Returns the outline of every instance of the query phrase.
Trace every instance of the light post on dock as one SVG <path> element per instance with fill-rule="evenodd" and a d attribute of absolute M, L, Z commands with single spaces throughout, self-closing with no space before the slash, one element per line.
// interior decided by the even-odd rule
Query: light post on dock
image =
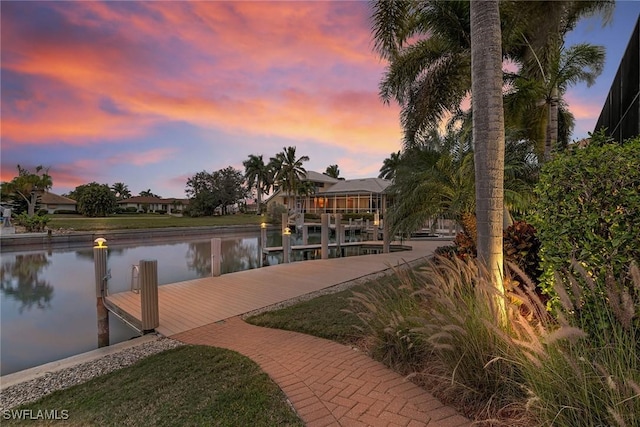
<path fill-rule="evenodd" d="M 287 227 L 286 227 L 283 232 L 282 240 L 283 252 L 283 263 L 289 263 L 290 261 L 291 238 L 291 230 Z"/>
<path fill-rule="evenodd" d="M 108 311 L 104 304 L 104 297 L 106 297 L 107 287 L 107 282 L 109 275 L 107 268 L 107 250 L 106 239 L 102 238 L 98 238 L 94 240 L 95 245 L 93 248 L 95 272 L 96 300 L 97 319 L 98 339 L 98 348 L 109 346 L 109 320 Z"/>

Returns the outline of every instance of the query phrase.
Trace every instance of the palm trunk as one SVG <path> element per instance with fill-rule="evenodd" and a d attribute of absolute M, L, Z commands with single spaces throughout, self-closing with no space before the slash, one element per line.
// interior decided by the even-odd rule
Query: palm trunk
<path fill-rule="evenodd" d="M 558 132 L 558 105 L 559 101 L 558 96 L 558 89 L 555 85 L 552 90 L 549 102 L 547 127 L 544 154 L 544 160 L 545 162 L 550 160 L 552 151 L 557 146 Z"/>
<path fill-rule="evenodd" d="M 257 213 L 261 215 L 261 208 L 262 202 L 261 198 L 262 194 L 262 188 L 261 181 L 258 177 L 255 183 L 257 183 L 256 187 L 257 191 Z"/>
<path fill-rule="evenodd" d="M 501 296 L 504 292 L 503 279 L 503 233 L 504 155 L 505 145 L 502 88 L 502 57 L 499 6 L 497 0 L 471 0 L 471 16 L 472 92 L 473 129 L 476 187 L 477 247 L 479 261 L 485 265 L 492 281 Z M 504 300 L 498 296 L 496 301 L 499 315 L 505 320 Z"/>

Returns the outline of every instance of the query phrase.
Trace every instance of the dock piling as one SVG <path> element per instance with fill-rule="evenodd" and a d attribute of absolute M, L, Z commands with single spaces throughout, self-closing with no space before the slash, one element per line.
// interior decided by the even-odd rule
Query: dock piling
<path fill-rule="evenodd" d="M 211 261 L 212 259 L 211 267 L 211 271 L 213 278 L 221 275 L 221 238 L 211 238 Z"/>
<path fill-rule="evenodd" d="M 328 259 L 328 254 L 329 232 L 329 214 L 323 213 L 325 214 L 321 214 L 321 259 Z"/>
<path fill-rule="evenodd" d="M 104 304 L 104 298 L 107 292 L 107 282 L 109 274 L 107 268 L 107 252 L 106 239 L 102 238 L 98 238 L 93 241 L 97 244 L 93 247 L 95 278 L 96 296 L 97 330 L 98 342 L 98 348 L 109 346 L 109 336 L 110 334 L 108 310 Z"/>
<path fill-rule="evenodd" d="M 142 330 L 144 334 L 152 332 L 159 326 L 158 280 L 157 267 L 157 260 L 140 260 L 139 264 L 140 272 L 140 293 L 142 325 Z"/>

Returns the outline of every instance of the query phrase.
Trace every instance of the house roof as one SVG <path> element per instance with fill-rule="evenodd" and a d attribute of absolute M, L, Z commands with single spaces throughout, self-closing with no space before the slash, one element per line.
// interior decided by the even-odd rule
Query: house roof
<path fill-rule="evenodd" d="M 387 188 L 391 185 L 391 181 L 379 178 L 366 178 L 362 179 L 357 179 L 338 181 L 323 194 L 334 194 L 357 193 L 378 193 L 376 194 L 384 193 Z"/>
<path fill-rule="evenodd" d="M 324 174 L 313 171 L 307 171 L 306 173 L 305 180 L 314 182 L 333 183 L 331 184 L 338 182 L 339 180 L 337 179 Z"/>
<path fill-rule="evenodd" d="M 40 203 L 45 204 L 59 204 L 76 205 L 77 203 L 75 200 L 49 192 L 45 192 L 41 194 Z"/>
<path fill-rule="evenodd" d="M 180 202 L 183 204 L 188 204 L 189 200 L 188 199 L 166 198 L 160 198 L 148 196 L 136 196 L 120 200 L 116 203 L 121 204 L 171 204 L 175 201 Z"/>

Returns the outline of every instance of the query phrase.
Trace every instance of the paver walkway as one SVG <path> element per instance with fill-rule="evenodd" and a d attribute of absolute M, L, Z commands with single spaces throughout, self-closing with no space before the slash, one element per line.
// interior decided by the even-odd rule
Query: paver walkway
<path fill-rule="evenodd" d="M 299 333 L 253 326 L 244 322 L 237 316 L 224 321 L 209 324 L 171 337 L 192 344 L 201 344 L 231 349 L 251 358 L 280 386 L 301 418 L 309 427 L 332 426 L 416 426 L 447 427 L 470 426 L 470 421 L 460 415 L 453 409 L 444 405 L 427 392 L 361 352 L 335 342 Z"/>

